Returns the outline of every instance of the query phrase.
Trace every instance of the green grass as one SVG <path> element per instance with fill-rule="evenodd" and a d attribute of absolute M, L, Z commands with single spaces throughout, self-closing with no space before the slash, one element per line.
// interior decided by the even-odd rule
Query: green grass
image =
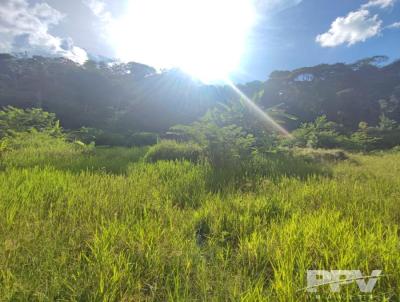
<path fill-rule="evenodd" d="M 119 173 L 126 173 L 128 168 L 129 163 L 140 161 L 147 152 L 148 147 L 131 147 L 133 148 L 117 147 L 111 148 L 101 147 L 95 148 L 75 143 L 69 143 L 61 139 L 56 139 L 41 133 L 28 134 L 23 133 L 9 140 L 5 140 L 5 150 L 9 149 L 13 152 L 0 152 L 1 159 L 0 164 L 0 168 L 10 167 L 19 168 L 26 168 L 51 166 L 61 170 L 65 170 L 73 172 L 89 171 Z"/>
<path fill-rule="evenodd" d="M 306 287 L 306 270 L 311 269 L 360 269 L 366 275 L 374 269 L 382 269 L 385 276 L 378 281 L 372 295 L 361 295 L 356 285 L 345 285 L 340 293 L 332 294 L 326 288 L 319 291 L 320 301 L 398 301 L 400 297 L 400 243 L 399 238 L 400 206 L 400 153 L 396 152 L 371 155 L 353 155 L 351 160 L 319 166 L 293 158 L 275 155 L 259 160 L 247 175 L 229 184 L 220 179 L 224 174 L 205 165 L 179 161 L 148 163 L 141 161 L 146 149 L 96 149 L 86 153 L 64 145 L 53 150 L 24 148 L 2 154 L 0 176 L 0 301 L 318 301 L 317 296 L 298 289 Z M 215 181 L 224 184 L 215 188 Z"/>

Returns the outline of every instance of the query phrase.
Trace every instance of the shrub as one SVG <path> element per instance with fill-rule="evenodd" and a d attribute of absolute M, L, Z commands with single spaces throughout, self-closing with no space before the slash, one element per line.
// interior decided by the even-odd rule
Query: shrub
<path fill-rule="evenodd" d="M 202 148 L 198 145 L 194 143 L 179 143 L 175 141 L 165 140 L 156 145 L 151 147 L 148 151 L 145 156 L 145 160 L 149 162 L 155 162 L 161 160 L 187 160 L 193 162 L 197 162 L 200 158 L 202 154 Z"/>
<path fill-rule="evenodd" d="M 400 145 L 396 146 L 390 150 L 393 152 L 400 152 Z"/>
<path fill-rule="evenodd" d="M 101 131 L 96 138 L 96 144 L 102 146 L 125 146 L 126 144 L 126 137 L 122 134 L 105 131 Z"/>
<path fill-rule="evenodd" d="M 73 131 L 69 131 L 68 135 L 68 139 L 71 141 L 79 140 L 87 144 L 94 142 L 98 145 L 107 146 L 122 146 L 131 147 L 136 146 L 138 147 L 155 145 L 158 141 L 158 133 L 141 132 L 130 134 L 123 133 L 104 130 L 93 128 L 83 127 Z"/>
<path fill-rule="evenodd" d="M 10 106 L 6 106 L 0 113 L 0 138 L 12 135 L 15 133 L 26 132 L 31 130 L 35 130 L 39 132 L 47 132 L 53 136 L 61 136 L 61 132 L 62 130 L 56 117 L 54 113 L 50 113 L 38 108 L 26 109 L 21 109 Z"/>
<path fill-rule="evenodd" d="M 347 154 L 342 150 L 338 149 L 329 149 L 331 150 L 324 149 L 320 149 L 300 148 L 295 148 L 292 152 L 294 156 L 298 156 L 304 158 L 305 160 L 309 160 L 319 162 L 336 162 L 345 160 L 349 158 Z"/>
<path fill-rule="evenodd" d="M 286 139 L 283 143 L 283 145 L 294 147 L 311 148 L 335 148 L 339 147 L 343 144 L 344 136 L 338 132 L 339 125 L 333 122 L 327 120 L 326 116 L 319 116 L 314 122 L 310 123 L 305 123 L 301 125 L 301 127 L 292 132 L 293 137 Z"/>
<path fill-rule="evenodd" d="M 91 143 L 96 142 L 97 137 L 99 137 L 103 132 L 102 130 L 94 128 L 87 127 L 83 127 L 81 128 L 73 131 L 69 131 L 67 135 L 68 140 L 73 141 L 80 141 L 86 144 L 90 144 Z"/>
<path fill-rule="evenodd" d="M 159 138 L 157 133 L 143 132 L 138 132 L 140 133 L 135 133 L 127 137 L 127 144 L 130 146 L 149 146 L 157 144 Z"/>
<path fill-rule="evenodd" d="M 370 127 L 365 123 L 360 123 L 359 129 L 351 135 L 349 140 L 351 144 L 350 143 L 349 149 L 364 151 L 368 151 L 380 149 L 390 149 L 400 144 L 400 130 L 394 121 L 387 119 L 382 115 L 380 125 L 377 127 Z"/>
<path fill-rule="evenodd" d="M 315 122 L 302 124 L 301 127 L 292 132 L 293 137 L 286 139 L 281 142 L 282 146 L 319 149 L 320 148 L 338 148 L 347 150 L 362 151 L 370 151 L 380 149 L 388 149 L 392 148 L 400 143 L 400 128 L 397 127 L 397 123 L 381 115 L 381 121 L 378 127 L 369 127 L 367 123 L 361 122 L 357 131 L 352 133 L 343 131 L 342 126 L 327 120 L 325 116 L 316 118 Z"/>
<path fill-rule="evenodd" d="M 251 160 L 256 150 L 256 140 L 254 135 L 250 133 L 243 127 L 237 125 L 227 118 L 224 111 L 213 110 L 208 112 L 201 120 L 190 125 L 186 126 L 179 125 L 172 128 L 175 133 L 179 134 L 186 140 L 191 140 L 197 143 L 203 148 L 205 156 L 214 168 L 234 171 L 241 170 L 245 163 Z"/>

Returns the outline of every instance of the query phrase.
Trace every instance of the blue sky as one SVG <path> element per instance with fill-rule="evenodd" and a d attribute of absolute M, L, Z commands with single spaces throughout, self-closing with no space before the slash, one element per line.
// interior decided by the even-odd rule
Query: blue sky
<path fill-rule="evenodd" d="M 368 1 L 342 0 L 327 1 L 323 0 L 304 0 L 303 2 L 280 13 L 265 19 L 256 29 L 254 39 L 259 42 L 249 51 L 245 65 L 245 70 L 251 71 L 251 75 L 259 79 L 264 77 L 273 70 L 281 70 L 292 69 L 304 66 L 310 66 L 322 63 L 352 62 L 365 57 L 376 55 L 386 55 L 393 59 L 400 58 L 400 29 L 384 29 L 379 33 L 363 42 L 359 42 L 349 46 L 345 43 L 332 47 L 322 47 L 316 40 L 317 35 L 328 31 L 335 18 L 348 16 L 349 12 L 356 11 Z M 383 9 L 375 7 L 370 9 L 371 15 L 378 14 L 383 27 L 400 21 L 400 2 Z"/>
<path fill-rule="evenodd" d="M 254 6 L 259 17 L 246 34 L 246 44 L 241 54 L 240 67 L 231 75 L 236 81 L 263 80 L 274 70 L 287 70 L 324 63 L 352 62 L 365 57 L 376 55 L 387 55 L 392 60 L 400 58 L 400 0 L 333 0 L 239 0 L 251 2 Z M 156 40 L 146 48 L 141 45 L 147 43 L 147 32 L 149 25 L 154 26 L 148 36 L 162 30 L 168 20 L 173 20 L 175 16 L 158 23 L 156 21 L 148 22 L 151 16 L 142 16 L 145 24 L 141 25 L 141 20 L 130 23 L 137 31 L 132 31 L 121 29 L 110 31 L 111 25 L 117 23 L 128 10 L 129 1 L 151 1 L 149 0 L 126 0 L 122 1 L 104 0 L 1 0 L 0 5 L 0 52 L 25 51 L 34 54 L 64 56 L 81 63 L 90 55 L 97 55 L 114 58 L 118 58 L 121 48 L 132 49 L 131 60 L 151 65 L 163 65 L 161 60 L 156 60 L 158 55 L 174 48 L 153 50 L 159 45 Z M 157 7 L 157 1 L 179 4 L 181 0 L 152 0 L 150 9 L 159 13 L 157 19 L 163 18 L 163 11 Z M 232 7 L 227 7 L 216 16 L 223 22 L 231 17 L 238 19 L 236 15 L 228 15 L 232 10 L 233 5 L 225 5 Z M 154 53 L 146 57 L 136 55 L 135 50 L 141 46 L 145 53 Z M 204 15 L 195 20 L 209 21 L 206 9 Z M 232 24 L 237 32 L 241 30 L 233 20 Z M 115 42 L 113 38 L 118 33 L 119 41 Z M 180 10 L 172 6 L 172 12 Z M 225 46 L 223 41 L 217 48 Z M 204 36 L 213 34 L 207 31 Z M 237 45 L 233 44 L 230 48 L 234 49 Z M 219 58 L 213 58 L 217 64 Z M 191 43 L 197 41 L 192 38 Z M 140 13 L 135 15 L 141 17 Z"/>

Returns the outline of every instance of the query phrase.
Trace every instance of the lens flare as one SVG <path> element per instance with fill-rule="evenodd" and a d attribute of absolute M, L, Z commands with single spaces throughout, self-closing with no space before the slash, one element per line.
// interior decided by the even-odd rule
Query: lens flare
<path fill-rule="evenodd" d="M 159 68 L 179 68 L 204 82 L 217 81 L 240 69 L 240 62 L 249 44 L 250 32 L 257 20 L 257 14 L 253 1 L 249 0 L 149 0 L 129 0 L 127 8 L 123 15 L 109 23 L 107 30 L 108 35 L 117 57 L 125 61 L 134 61 L 144 63 Z"/>
<path fill-rule="evenodd" d="M 229 86 L 242 98 L 246 105 L 247 106 L 254 112 L 256 116 L 264 122 L 268 126 L 272 128 L 281 134 L 287 137 L 292 137 L 292 135 L 284 128 L 280 125 L 271 117 L 265 112 L 256 104 L 239 89 L 230 79 L 226 78 L 224 81 Z"/>

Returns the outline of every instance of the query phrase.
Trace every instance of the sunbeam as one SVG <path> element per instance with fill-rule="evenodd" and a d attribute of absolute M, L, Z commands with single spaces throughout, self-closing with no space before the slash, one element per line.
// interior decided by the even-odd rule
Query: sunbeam
<path fill-rule="evenodd" d="M 256 116 L 266 123 L 267 125 L 271 127 L 277 131 L 281 134 L 288 137 L 292 137 L 292 135 L 284 128 L 280 125 L 271 117 L 265 112 L 256 104 L 239 89 L 230 79 L 226 78 L 224 80 L 226 84 L 227 84 L 244 100 L 246 105 L 256 114 Z"/>

